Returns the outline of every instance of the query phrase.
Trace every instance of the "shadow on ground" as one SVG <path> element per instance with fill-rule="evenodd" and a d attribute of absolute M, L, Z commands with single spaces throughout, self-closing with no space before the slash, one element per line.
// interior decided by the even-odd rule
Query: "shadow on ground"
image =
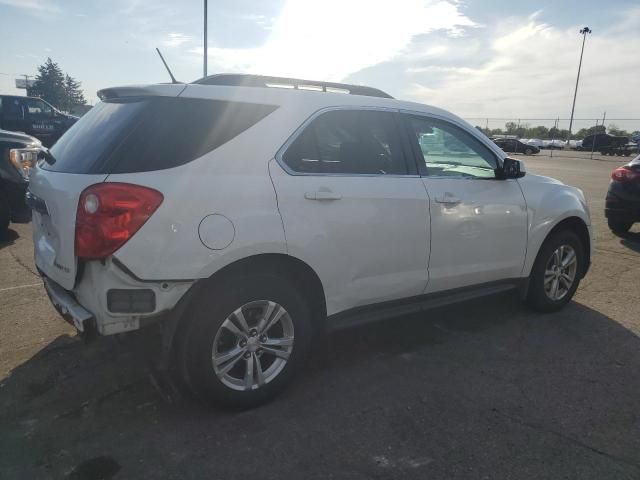
<path fill-rule="evenodd" d="M 620 242 L 622 245 L 629 249 L 640 253 L 640 232 L 629 232 L 624 235 Z"/>
<path fill-rule="evenodd" d="M 557 314 L 541 315 L 526 311 L 512 295 L 498 296 L 333 334 L 293 386 L 273 403 L 252 411 L 233 413 L 209 409 L 186 400 L 174 406 L 164 403 L 149 382 L 138 355 L 109 337 L 86 347 L 77 338 L 60 337 L 16 370 L 0 386 L 0 470 L 9 478 L 71 478 L 75 479 L 122 478 L 238 478 L 258 475 L 262 478 L 519 478 L 638 478 L 640 474 L 640 381 L 640 339 L 604 315 L 574 302 Z"/>
<path fill-rule="evenodd" d="M 0 250 L 3 248 L 14 244 L 17 239 L 19 238 L 19 234 L 14 230 L 12 229 L 8 229 L 5 234 L 0 234 Z"/>

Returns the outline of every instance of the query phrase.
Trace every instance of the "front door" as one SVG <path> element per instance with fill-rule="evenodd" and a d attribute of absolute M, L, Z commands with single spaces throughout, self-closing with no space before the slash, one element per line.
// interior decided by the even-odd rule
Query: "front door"
<path fill-rule="evenodd" d="M 495 174 L 498 159 L 495 153 L 469 132 L 445 120 L 426 116 L 406 115 L 405 121 L 418 161 L 424 184 L 431 199 L 431 250 L 429 266 L 429 282 L 426 292 L 433 292 L 517 278 L 521 275 L 527 244 L 527 213 L 525 200 L 517 179 L 497 180 Z M 435 153 L 422 147 L 419 140 L 427 134 L 441 138 L 444 148 Z"/>
<path fill-rule="evenodd" d="M 415 163 L 402 140 L 396 112 L 370 109 L 350 110 L 338 109 L 322 113 L 306 124 L 290 145 L 270 163 L 270 171 L 277 194 L 279 208 L 284 224 L 288 253 L 306 262 L 319 276 L 325 290 L 329 315 L 363 305 L 419 295 L 423 292 L 428 279 L 427 270 L 429 242 L 429 201 L 423 184 L 415 168 Z"/>

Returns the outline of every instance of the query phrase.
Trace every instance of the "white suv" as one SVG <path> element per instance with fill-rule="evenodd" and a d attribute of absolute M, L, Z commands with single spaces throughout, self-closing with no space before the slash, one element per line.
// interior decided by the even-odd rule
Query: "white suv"
<path fill-rule="evenodd" d="M 524 174 L 524 167 L 468 123 L 441 109 L 394 99 L 377 89 L 350 85 L 242 75 L 216 75 L 191 83 L 103 89 L 99 94 L 101 101 L 51 148 L 32 175 L 27 200 L 33 210 L 35 260 L 54 306 L 84 334 L 110 335 L 160 325 L 166 363 L 197 394 L 213 402 L 246 406 L 258 404 L 280 391 L 302 363 L 314 337 L 325 330 L 417 311 L 514 288 L 531 306 L 544 311 L 558 310 L 570 300 L 590 264 L 592 245 L 591 221 L 582 191 L 550 178 Z"/>

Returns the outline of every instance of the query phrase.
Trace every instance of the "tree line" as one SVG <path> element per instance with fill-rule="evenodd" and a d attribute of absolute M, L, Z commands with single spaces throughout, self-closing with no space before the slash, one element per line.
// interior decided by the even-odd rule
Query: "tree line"
<path fill-rule="evenodd" d="M 81 88 L 81 83 L 69 75 L 63 72 L 57 63 L 53 62 L 51 58 L 47 58 L 46 62 L 38 67 L 38 73 L 33 84 L 27 87 L 27 95 L 41 98 L 60 110 L 70 112 L 74 107 L 87 104 Z"/>
<path fill-rule="evenodd" d="M 490 137 L 498 135 L 513 135 L 519 138 L 554 139 L 566 140 L 569 136 L 569 130 L 555 127 L 550 128 L 543 126 L 532 126 L 526 123 L 519 124 L 515 122 L 507 122 L 504 129 L 500 128 L 491 129 L 478 126 L 475 127 Z M 639 131 L 629 132 L 623 129 L 618 128 L 616 124 L 611 124 L 607 127 L 601 125 L 597 125 L 587 128 L 581 128 L 577 132 L 572 133 L 570 138 L 576 140 L 581 140 L 590 135 L 602 133 L 606 133 L 617 136 L 630 136 L 639 134 Z"/>

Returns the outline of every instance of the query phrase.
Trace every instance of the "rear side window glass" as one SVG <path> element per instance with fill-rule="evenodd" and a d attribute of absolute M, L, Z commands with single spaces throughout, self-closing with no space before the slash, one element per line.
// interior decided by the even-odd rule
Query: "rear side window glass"
<path fill-rule="evenodd" d="M 388 174 L 408 174 L 400 136 L 393 113 L 370 110 L 336 110 L 322 114 L 312 121 L 294 141 L 283 155 L 283 161 L 292 171 L 304 173 L 328 174 L 326 173 L 383 175 Z"/>
<path fill-rule="evenodd" d="M 111 100 L 97 104 L 60 138 L 50 150 L 56 161 L 53 165 L 45 164 L 43 168 L 54 171 L 70 173 L 131 173 L 166 169 L 185 164 L 221 146 L 258 122 L 275 110 L 275 106 L 237 102 L 183 98 L 154 97 L 134 99 Z"/>

